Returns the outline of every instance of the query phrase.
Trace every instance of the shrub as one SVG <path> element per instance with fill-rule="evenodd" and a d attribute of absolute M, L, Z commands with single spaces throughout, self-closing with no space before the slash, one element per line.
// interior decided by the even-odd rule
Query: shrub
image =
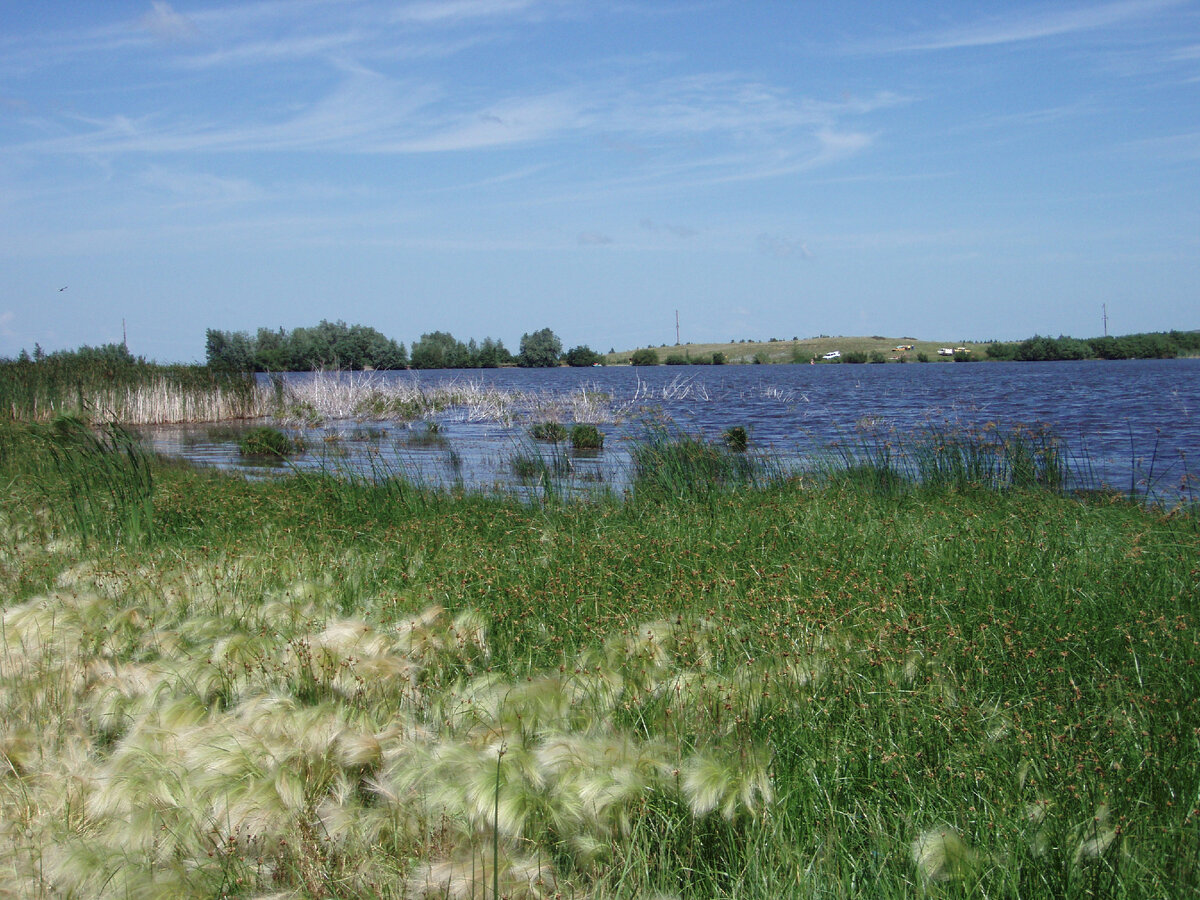
<path fill-rule="evenodd" d="M 586 345 L 580 345 L 570 349 L 566 354 L 564 358 L 568 366 L 575 367 L 589 367 L 597 364 L 604 365 L 604 359 L 601 355 Z"/>
<path fill-rule="evenodd" d="M 649 348 L 645 348 L 636 351 L 631 355 L 630 364 L 636 366 L 650 366 L 659 364 L 659 357 L 655 350 Z"/>
<path fill-rule="evenodd" d="M 269 426 L 257 426 L 244 433 L 239 441 L 239 450 L 242 456 L 261 456 L 282 458 L 297 452 L 299 447 L 296 441 L 280 430 Z"/>
<path fill-rule="evenodd" d="M 570 435 L 571 445 L 574 450 L 602 450 L 604 442 L 604 435 L 595 425 L 587 424 L 576 424 L 571 430 Z"/>
<path fill-rule="evenodd" d="M 568 436 L 567 428 L 558 422 L 541 422 L 530 425 L 529 432 L 530 436 L 535 440 L 552 443 L 559 443 L 566 440 Z"/>

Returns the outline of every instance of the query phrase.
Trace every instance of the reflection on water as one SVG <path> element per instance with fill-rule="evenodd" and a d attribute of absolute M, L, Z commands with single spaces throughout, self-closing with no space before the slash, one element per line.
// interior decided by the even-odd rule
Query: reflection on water
<path fill-rule="evenodd" d="M 304 442 L 306 452 L 281 464 L 240 456 L 234 429 L 194 427 L 144 429 L 156 452 L 259 477 L 295 469 L 352 473 L 368 477 L 398 474 L 423 484 L 520 490 L 530 476 L 512 461 L 536 455 L 572 491 L 602 485 L 621 491 L 628 483 L 631 444 L 655 424 L 715 440 L 730 426 L 745 426 L 754 450 L 785 466 L 803 465 L 830 453 L 830 447 L 883 439 L 901 444 L 932 429 L 1029 426 L 1050 428 L 1060 437 L 1079 486 L 1133 490 L 1164 498 L 1194 496 L 1189 461 L 1200 448 L 1200 360 L 1155 361 L 974 364 L 680 367 L 377 373 L 372 378 L 430 387 L 459 383 L 538 400 L 513 404 L 497 419 L 452 406 L 418 423 L 343 419 L 291 431 Z M 551 445 L 530 440 L 527 427 L 553 411 L 568 426 L 579 409 L 606 434 L 600 453 L 572 454 L 567 444 Z M 314 376 L 292 375 L 297 384 Z"/>

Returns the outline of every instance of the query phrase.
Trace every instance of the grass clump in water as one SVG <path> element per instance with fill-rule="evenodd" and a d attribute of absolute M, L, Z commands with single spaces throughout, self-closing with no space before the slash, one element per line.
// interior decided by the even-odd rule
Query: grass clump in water
<path fill-rule="evenodd" d="M 254 456 L 280 459 L 297 453 L 301 449 L 296 440 L 279 429 L 268 426 L 256 426 L 243 433 L 238 442 L 240 453 L 244 456 Z"/>
<path fill-rule="evenodd" d="M 703 496 L 740 486 L 760 485 L 769 480 L 768 475 L 760 461 L 722 445 L 716 445 L 694 436 L 672 436 L 664 431 L 654 431 L 632 449 L 633 487 L 635 494 L 676 498 Z"/>
<path fill-rule="evenodd" d="M 599 451 L 603 449 L 604 443 L 604 435 L 597 426 L 590 424 L 575 424 L 570 431 L 570 440 L 572 449 L 576 451 Z"/>
<path fill-rule="evenodd" d="M 555 444 L 565 442 L 568 437 L 568 432 L 565 426 L 560 423 L 552 421 L 534 423 L 529 428 L 529 434 L 534 440 Z"/>
<path fill-rule="evenodd" d="M 934 491 L 1047 491 L 1060 494 L 1085 485 L 1075 484 L 1060 439 L 1048 428 L 986 426 L 966 429 L 930 426 L 914 434 L 901 435 L 876 428 L 873 423 L 865 423 L 853 440 L 836 446 L 818 466 L 830 483 L 865 487 L 881 495 L 893 495 L 915 490 Z"/>

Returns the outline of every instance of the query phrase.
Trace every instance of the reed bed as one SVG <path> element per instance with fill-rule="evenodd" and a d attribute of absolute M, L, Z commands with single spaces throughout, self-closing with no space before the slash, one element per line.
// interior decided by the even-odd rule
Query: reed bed
<path fill-rule="evenodd" d="M 67 355 L 36 362 L 0 362 L 0 409 L 10 421 L 47 422 L 61 415 L 83 416 L 97 421 L 118 422 L 128 425 L 178 424 L 249 418 L 264 415 L 266 395 L 256 389 L 252 376 L 214 372 L 202 366 L 161 366 L 123 357 L 105 361 Z"/>
<path fill-rule="evenodd" d="M 33 459 L 28 451 L 2 453 L 0 671 L 0 889 L 15 897 L 479 898 L 1082 897 L 1192 896 L 1200 886 L 1200 629 L 1194 605 L 1200 538 L 1193 513 L 1167 514 L 1110 498 L 1081 501 L 1038 487 L 881 493 L 852 480 L 734 482 L 708 493 L 637 492 L 626 502 L 527 505 L 510 499 L 417 489 L 399 479 L 244 481 L 172 466 L 153 469 L 153 530 L 138 544 L 106 532 L 89 535 L 48 510 L 47 489 L 97 490 Z"/>
<path fill-rule="evenodd" d="M 609 395 L 588 385 L 564 395 L 546 391 L 508 391 L 466 379 L 427 385 L 417 381 L 389 379 L 372 372 L 317 371 L 302 379 L 267 378 L 215 372 L 200 366 L 159 366 L 134 360 L 100 365 L 87 361 L 52 358 L 38 362 L 0 362 L 0 407 L 12 421 L 47 422 L 60 415 L 83 416 L 92 420 L 133 425 L 183 424 L 271 418 L 289 427 L 314 427 L 330 421 L 412 421 L 440 416 L 453 421 L 511 423 L 544 419 L 603 424 L 614 422 L 620 417 Z"/>
<path fill-rule="evenodd" d="M 835 480 L 856 480 L 880 492 L 908 490 L 917 487 L 932 490 L 981 490 L 1040 489 L 1057 493 L 1094 487 L 1088 481 L 1088 467 L 1079 460 L 1071 460 L 1057 435 L 1047 427 L 1002 427 L 992 423 L 978 427 L 928 426 L 916 433 L 902 437 L 865 421 L 850 438 L 835 443 L 814 468 Z"/>
<path fill-rule="evenodd" d="M 498 389 L 481 382 L 464 379 L 426 385 L 416 380 L 387 379 L 374 373 L 348 373 L 332 371 L 314 373 L 309 377 L 294 381 L 273 380 L 270 391 L 272 402 L 271 414 L 286 425 L 312 425 L 331 420 L 413 421 L 438 416 L 446 420 L 473 423 L 495 422 L 507 425 L 520 421 L 557 421 L 603 423 L 615 421 L 618 414 L 608 394 L 587 386 L 563 395 L 545 391 L 519 391 Z"/>

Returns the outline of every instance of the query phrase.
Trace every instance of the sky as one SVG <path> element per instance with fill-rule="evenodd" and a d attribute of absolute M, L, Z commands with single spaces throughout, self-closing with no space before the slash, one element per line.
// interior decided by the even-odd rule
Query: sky
<path fill-rule="evenodd" d="M 205 332 L 309 327 L 324 319 L 370 326 L 407 345 L 432 330 L 518 347 L 521 336 L 549 326 L 567 347 L 585 344 L 602 351 L 676 342 L 698 342 L 845 335 L 983 340 L 1200 328 L 1200 0 L 1077 2 L 718 0 L 83 0 L 0 0 L 0 357 L 125 341 L 132 353 L 161 362 L 204 361 Z"/>

